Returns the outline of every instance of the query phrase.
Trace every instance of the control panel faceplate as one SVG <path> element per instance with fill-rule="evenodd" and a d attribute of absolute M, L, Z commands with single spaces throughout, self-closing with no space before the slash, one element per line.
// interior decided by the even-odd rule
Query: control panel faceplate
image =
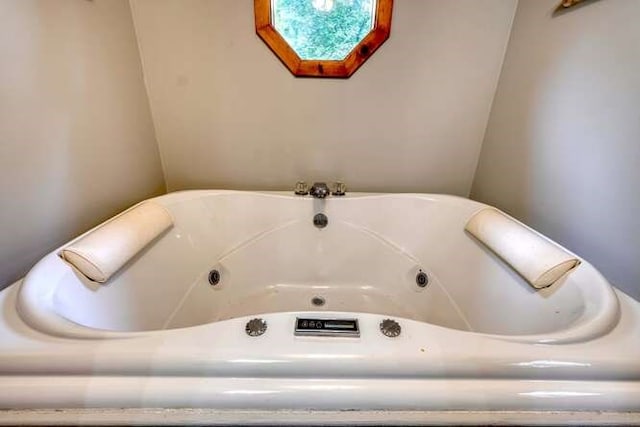
<path fill-rule="evenodd" d="M 360 335 L 359 327 L 357 319 L 311 318 L 301 318 L 296 318 L 295 331 L 295 336 L 311 336 L 334 337 L 359 337 Z"/>

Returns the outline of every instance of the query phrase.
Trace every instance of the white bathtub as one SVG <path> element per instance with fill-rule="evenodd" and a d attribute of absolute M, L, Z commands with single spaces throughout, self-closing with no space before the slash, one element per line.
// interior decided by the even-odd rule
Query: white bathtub
<path fill-rule="evenodd" d="M 217 422 L 270 423 L 395 422 L 544 422 L 568 420 L 599 424 L 608 419 L 640 424 L 640 304 L 613 288 L 587 261 L 550 288 L 537 291 L 463 230 L 467 219 L 485 205 L 452 196 L 354 194 L 322 200 L 285 194 L 220 191 L 187 191 L 155 198 L 174 216 L 175 227 L 152 244 L 104 286 L 86 280 L 58 257 L 56 250 L 41 260 L 21 282 L 1 292 L 0 358 L 0 423 L 15 421 L 17 416 L 34 424 L 53 416 L 63 421 L 116 423 L 126 413 L 125 422 Z M 302 336 L 295 333 L 296 319 L 356 319 L 358 336 Z M 391 318 L 402 328 L 398 337 L 384 336 L 379 323 Z M 255 317 L 267 323 L 265 333 L 250 337 L 244 328 Z M 312 224 L 315 213 L 325 213 L 329 225 L 321 229 Z M 416 277 L 421 270 L 429 277 L 426 287 L 417 286 Z M 209 284 L 209 272 L 215 269 L 221 274 L 219 284 Z M 313 305 L 314 296 L 325 300 L 322 306 Z"/>

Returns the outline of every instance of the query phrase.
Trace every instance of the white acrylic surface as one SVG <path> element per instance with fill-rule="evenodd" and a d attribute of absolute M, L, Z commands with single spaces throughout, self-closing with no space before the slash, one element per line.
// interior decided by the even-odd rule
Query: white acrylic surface
<path fill-rule="evenodd" d="M 435 195 L 354 195 L 322 201 L 282 194 L 221 191 L 191 191 L 171 194 L 154 199 L 171 210 L 177 224 L 105 285 L 87 282 L 53 252 L 42 260 L 21 283 L 0 293 L 4 321 L 0 325 L 0 385 L 15 391 L 0 399 L 0 408 L 151 407 L 182 407 L 266 409 L 521 410 L 587 410 L 640 411 L 640 313 L 638 303 L 619 293 L 586 261 L 560 282 L 538 292 L 462 230 L 468 218 L 484 205 L 461 198 Z M 358 338 L 321 338 L 293 336 L 295 318 L 303 313 L 315 317 L 358 317 L 362 335 Z M 268 323 L 266 334 L 251 338 L 243 331 L 247 320 L 260 316 Z M 387 317 L 400 322 L 403 332 L 395 339 L 380 334 L 379 323 Z M 329 225 L 322 230 L 313 227 L 312 216 L 319 211 L 328 215 Z M 418 268 L 429 274 L 430 284 L 423 289 L 414 284 Z M 219 268 L 223 280 L 214 288 L 206 277 L 211 268 Z M 326 303 L 322 308 L 310 305 L 312 296 L 324 296 Z M 28 392 L 35 388 L 47 390 L 39 395 Z"/>
<path fill-rule="evenodd" d="M 587 263 L 549 289 L 534 291 L 525 281 L 462 230 L 469 217 L 484 205 L 449 196 L 371 195 L 317 200 L 277 194 L 230 192 L 185 192 L 154 199 L 171 210 L 177 225 L 104 286 L 88 282 L 52 253 L 26 277 L 20 296 L 20 306 L 27 322 L 39 327 L 29 313 L 44 314 L 95 329 L 132 332 L 194 326 L 237 317 L 278 312 L 317 311 L 363 312 L 406 318 L 451 328 L 496 335 L 530 335 L 537 340 L 577 340 L 607 331 L 618 316 L 617 301 L 609 284 Z M 313 226 L 311 217 L 321 211 L 329 217 L 329 226 L 321 230 Z M 420 269 L 427 273 L 431 281 L 425 289 L 416 286 L 415 277 Z M 213 288 L 208 282 L 208 273 L 213 267 L 221 272 L 222 282 Z M 320 309 L 311 305 L 313 296 L 322 296 L 328 302 Z M 47 300 L 42 299 L 43 287 L 50 293 Z M 50 331 L 53 325 L 48 322 L 43 327 Z M 64 326 L 55 333 L 65 334 Z M 29 297 L 36 293 L 38 301 Z"/>

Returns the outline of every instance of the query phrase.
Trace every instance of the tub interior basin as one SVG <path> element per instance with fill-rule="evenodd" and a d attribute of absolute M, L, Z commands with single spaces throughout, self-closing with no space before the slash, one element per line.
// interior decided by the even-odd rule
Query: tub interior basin
<path fill-rule="evenodd" d="M 126 332 L 185 328 L 233 318 L 280 312 L 374 313 L 382 316 L 411 319 L 447 328 L 479 333 L 510 336 L 550 335 L 573 330 L 603 330 L 616 317 L 617 301 L 609 284 L 586 262 L 549 289 L 535 290 L 493 254 L 464 232 L 464 225 L 470 216 L 484 205 L 451 196 L 365 195 L 323 201 L 274 194 L 231 192 L 183 192 L 155 199 L 171 210 L 176 226 L 131 261 L 124 269 L 104 285 L 91 282 L 61 260 L 55 252 L 43 259 L 23 281 L 23 313 L 47 312 L 49 321 L 55 316 L 71 324 L 93 329 Z M 329 218 L 327 227 L 315 227 L 312 216 L 321 211 Z"/>

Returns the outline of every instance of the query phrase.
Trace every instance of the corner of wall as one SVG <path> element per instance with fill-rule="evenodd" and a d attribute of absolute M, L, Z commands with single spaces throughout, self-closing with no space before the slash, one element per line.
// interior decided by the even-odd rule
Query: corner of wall
<path fill-rule="evenodd" d="M 138 54 L 144 87 L 151 118 L 156 146 L 161 165 L 162 175 L 163 173 L 164 189 L 165 192 L 169 192 L 169 183 L 167 173 L 166 163 L 162 152 L 158 138 L 158 133 L 156 121 L 156 115 L 153 109 L 149 94 L 150 93 L 148 81 L 146 75 L 146 69 L 138 30 L 136 20 L 135 6 L 134 4 L 135 0 L 128 0 L 130 12 Z"/>
<path fill-rule="evenodd" d="M 474 188 L 482 154 L 486 138 L 487 132 L 493 111 L 495 101 L 504 69 L 505 61 L 511 41 L 515 19 L 520 0 L 515 0 L 509 28 L 509 33 L 503 48 L 502 60 L 500 66 L 500 71 L 497 73 L 494 85 L 493 95 L 491 100 L 488 114 L 487 114 L 485 126 L 482 137 L 482 141 L 478 148 L 478 151 L 476 157 L 476 163 L 474 167 L 474 171 L 468 192 L 467 197 L 470 198 L 474 192 Z"/>

